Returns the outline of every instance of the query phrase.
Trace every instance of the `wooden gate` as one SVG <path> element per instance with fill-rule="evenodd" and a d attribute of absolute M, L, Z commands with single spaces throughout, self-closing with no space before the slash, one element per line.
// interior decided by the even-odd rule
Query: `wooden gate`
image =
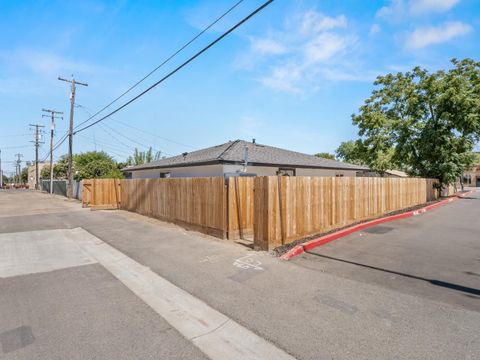
<path fill-rule="evenodd" d="M 121 183 L 118 179 L 89 179 L 87 180 L 83 180 L 82 205 L 84 207 L 89 207 L 95 209 L 117 209 L 120 207 L 121 199 L 121 193 L 120 189 Z"/>

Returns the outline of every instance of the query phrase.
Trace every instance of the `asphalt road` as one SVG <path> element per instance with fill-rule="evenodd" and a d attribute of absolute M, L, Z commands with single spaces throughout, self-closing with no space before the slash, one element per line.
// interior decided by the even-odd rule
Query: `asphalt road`
<path fill-rule="evenodd" d="M 338 240 L 303 257 L 287 262 L 227 241 L 221 241 L 137 215 L 120 211 L 91 211 L 80 208 L 80 204 L 44 194 L 21 192 L 0 192 L 0 233 L 8 237 L 27 231 L 82 228 L 153 272 L 280 349 L 299 359 L 477 359 L 480 352 L 480 320 L 478 275 L 480 231 L 479 200 L 461 200 L 421 216 L 388 224 L 393 230 L 378 228 L 360 236 Z M 161 349 L 154 347 L 157 340 L 180 358 L 197 359 L 204 355 L 173 328 L 167 336 L 161 331 L 170 324 L 121 284 L 98 263 L 39 273 L 0 279 L 0 319 L 9 318 L 8 322 L 0 322 L 0 339 L 5 338 L 7 352 L 0 352 L 0 358 L 13 358 L 22 352 L 40 359 L 63 358 L 147 358 Z M 86 304 L 74 300 L 76 294 L 88 294 Z M 67 280 L 67 273 L 91 280 L 80 282 L 74 277 Z M 151 322 L 135 321 L 137 312 Z M 92 277 L 80 275 L 84 271 L 92 272 Z M 14 343 L 26 345 L 14 351 Z M 173 358 L 158 352 L 157 358 Z M 402 230 L 409 233 L 402 241 Z M 36 279 L 49 277 L 47 283 Z M 448 286 L 429 283 L 434 280 Z M 66 306 L 69 301 L 78 306 Z M 56 316 L 57 304 L 61 315 Z M 332 260 L 332 256 L 346 261 Z"/>
<path fill-rule="evenodd" d="M 298 265 L 368 284 L 373 284 L 401 292 L 463 307 L 471 310 L 480 311 L 480 191 L 458 201 L 419 216 L 380 225 L 348 236 L 313 250 L 294 260 Z"/>

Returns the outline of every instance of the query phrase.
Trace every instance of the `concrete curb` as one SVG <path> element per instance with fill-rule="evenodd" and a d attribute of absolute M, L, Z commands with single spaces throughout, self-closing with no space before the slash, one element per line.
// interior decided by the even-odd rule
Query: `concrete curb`
<path fill-rule="evenodd" d="M 388 216 L 352 226 L 348 228 L 317 238 L 296 246 L 281 256 L 280 259 L 287 261 L 309 250 L 326 244 L 335 240 L 346 236 L 355 232 L 360 231 L 375 226 L 379 224 L 393 221 L 401 219 L 419 215 L 436 208 L 445 205 L 454 201 L 460 197 L 463 198 L 477 191 L 476 190 L 472 190 L 465 193 L 441 201 L 434 204 L 423 207 L 423 208 L 399 214 Z"/>

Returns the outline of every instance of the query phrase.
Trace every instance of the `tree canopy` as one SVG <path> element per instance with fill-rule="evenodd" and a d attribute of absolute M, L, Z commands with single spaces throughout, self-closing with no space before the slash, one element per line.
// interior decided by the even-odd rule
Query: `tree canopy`
<path fill-rule="evenodd" d="M 140 165 L 151 162 L 157 160 L 161 159 L 161 152 L 159 151 L 154 154 L 153 153 L 152 147 L 151 147 L 146 151 L 140 151 L 139 152 L 137 148 L 135 148 L 133 156 L 131 156 L 127 159 L 127 163 L 129 164 L 136 165 Z"/>
<path fill-rule="evenodd" d="M 337 149 L 337 156 L 347 161 L 367 164 L 372 170 L 384 173 L 386 169 L 396 168 L 404 170 L 412 175 L 439 179 L 441 185 L 451 183 L 472 165 L 474 157 L 472 151 L 480 136 L 480 63 L 470 59 L 459 61 L 453 58 L 451 70 L 441 70 L 431 73 L 427 70 L 417 67 L 408 72 L 379 76 L 374 83 L 377 87 L 360 108 L 358 114 L 352 115 L 353 124 L 358 125 L 360 140 L 344 143 Z"/>
<path fill-rule="evenodd" d="M 73 155 L 73 167 L 74 179 L 78 181 L 83 179 L 92 178 L 124 178 L 123 173 L 120 171 L 124 164 L 117 164 L 111 156 L 102 151 L 91 151 Z M 68 167 L 68 155 L 63 155 L 54 166 L 54 179 L 64 179 L 67 177 Z M 50 166 L 45 166 L 41 172 L 41 177 L 44 179 L 50 179 Z"/>
<path fill-rule="evenodd" d="M 327 152 L 321 152 L 314 155 L 317 157 L 323 158 L 325 159 L 336 160 L 336 158 L 334 154 L 331 154 Z"/>

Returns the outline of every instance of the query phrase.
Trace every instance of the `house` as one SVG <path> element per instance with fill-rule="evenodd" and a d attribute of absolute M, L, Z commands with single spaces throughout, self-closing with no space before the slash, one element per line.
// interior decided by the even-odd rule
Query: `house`
<path fill-rule="evenodd" d="M 256 143 L 255 139 L 251 142 L 240 140 L 230 141 L 223 144 L 167 158 L 136 166 L 128 167 L 123 169 L 127 177 L 135 179 L 142 178 L 199 177 L 228 176 L 268 176 L 275 175 L 298 176 L 356 176 L 357 172 L 368 171 L 367 167 L 350 164 L 274 147 Z"/>
<path fill-rule="evenodd" d="M 468 171 L 463 174 L 463 183 L 465 186 L 474 187 L 480 187 L 480 163 L 477 163 Z"/>
<path fill-rule="evenodd" d="M 36 187 L 36 167 L 35 163 L 31 164 L 31 162 L 28 166 L 28 182 L 27 182 L 30 189 L 35 189 Z M 49 166 L 49 163 L 41 162 L 39 162 L 38 165 L 39 178 L 40 178 L 40 174 L 43 168 Z"/>

